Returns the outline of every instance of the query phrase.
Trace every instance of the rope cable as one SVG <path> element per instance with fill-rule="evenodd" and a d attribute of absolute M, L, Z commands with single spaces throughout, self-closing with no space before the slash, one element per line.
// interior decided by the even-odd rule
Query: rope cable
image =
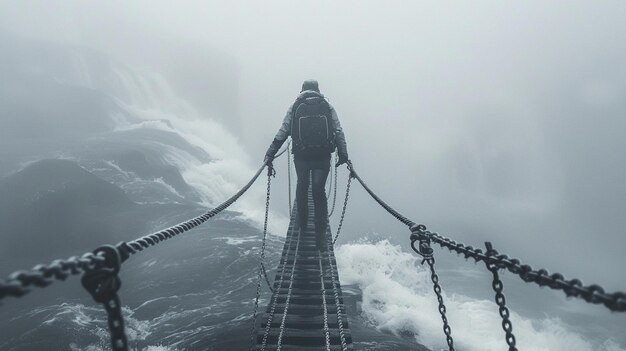
<path fill-rule="evenodd" d="M 387 204 L 370 189 L 354 169 L 352 164 L 348 162 L 348 167 L 353 175 L 373 199 L 377 202 L 388 212 L 402 223 L 412 228 L 422 227 L 423 236 L 428 243 L 433 242 L 458 254 L 462 254 L 466 258 L 473 258 L 476 262 L 480 261 L 495 264 L 500 268 L 504 268 L 517 275 L 526 282 L 532 282 L 540 286 L 546 286 L 556 290 L 561 290 L 569 297 L 576 297 L 595 304 L 601 304 L 613 311 L 626 311 L 626 293 L 620 291 L 608 294 L 601 286 L 594 284 L 586 286 L 578 279 L 566 280 L 562 274 L 558 273 L 549 274 L 545 269 L 534 270 L 530 265 L 522 264 L 519 260 L 503 254 L 492 256 L 485 254 L 481 249 L 477 249 L 430 231 L 426 230 L 424 225 L 419 225 L 404 216 Z M 419 238 L 411 236 L 412 245 Z"/>
<path fill-rule="evenodd" d="M 30 292 L 30 287 L 34 286 L 42 288 L 50 285 L 56 280 L 64 280 L 71 275 L 75 275 L 101 268 L 105 261 L 102 256 L 88 252 L 79 257 L 73 256 L 67 259 L 57 259 L 46 265 L 40 264 L 27 271 L 17 271 L 9 275 L 6 280 L 0 280 L 0 300 L 8 296 L 20 297 Z M 203 214 L 165 229 L 146 235 L 127 243 L 123 242 L 116 245 L 122 262 L 126 261 L 130 256 L 156 244 L 188 231 L 200 225 L 229 207 L 241 197 L 252 185 L 258 178 L 267 165 L 263 164 L 249 181 L 236 193 L 218 206 Z"/>

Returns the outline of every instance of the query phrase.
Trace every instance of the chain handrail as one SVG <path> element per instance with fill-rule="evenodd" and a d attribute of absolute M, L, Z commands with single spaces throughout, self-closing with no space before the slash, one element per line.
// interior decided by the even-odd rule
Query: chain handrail
<path fill-rule="evenodd" d="M 350 173 L 347 183 L 346 187 L 346 191 L 344 201 L 340 218 L 336 233 L 334 239 L 333 241 L 332 239 L 332 244 L 334 245 L 338 239 L 339 236 L 342 228 L 345 217 L 348 202 L 350 190 L 351 182 L 353 177 Z M 332 233 L 329 234 L 332 236 Z"/>
<path fill-rule="evenodd" d="M 19 297 L 23 296 L 30 292 L 30 287 L 34 286 L 42 288 L 50 285 L 56 280 L 64 280 L 71 275 L 75 275 L 102 268 L 105 262 L 105 257 L 89 252 L 79 257 L 73 256 L 67 259 L 57 259 L 46 265 L 40 264 L 27 271 L 17 271 L 9 275 L 6 280 L 0 280 L 0 300 L 8 296 Z M 252 186 L 266 166 L 265 162 L 245 186 L 241 188 L 237 193 L 213 209 L 201 215 L 154 233 L 146 235 L 127 243 L 121 242 L 115 246 L 120 255 L 121 263 L 125 262 L 129 256 L 194 228 L 205 222 L 230 206 L 236 201 Z"/>
<path fill-rule="evenodd" d="M 439 277 L 435 269 L 435 261 L 434 257 L 426 258 L 422 263 L 426 262 L 429 266 L 431 274 L 431 280 L 433 284 L 433 290 L 436 295 L 438 303 L 438 310 L 440 314 L 442 321 L 443 325 L 443 329 L 446 339 L 447 344 L 449 348 L 448 351 L 455 351 L 453 339 L 451 335 L 452 332 L 450 327 L 448 321 L 446 314 L 447 313 L 445 304 L 444 304 L 441 286 L 439 282 Z"/>
<path fill-rule="evenodd" d="M 355 170 L 350 160 L 348 163 L 348 167 L 353 177 L 357 179 L 358 181 L 373 199 L 381 205 L 384 209 L 401 222 L 409 227 L 416 225 L 416 223 L 412 221 L 397 211 L 385 202 L 373 192 L 361 178 Z"/>
<path fill-rule="evenodd" d="M 481 261 L 486 263 L 495 264 L 500 268 L 504 268 L 517 275 L 524 281 L 528 283 L 532 282 L 540 286 L 546 286 L 556 290 L 561 290 L 569 297 L 574 297 L 582 299 L 590 303 L 601 304 L 613 311 L 626 311 L 626 293 L 620 291 L 608 294 L 601 286 L 595 284 L 584 286 L 580 279 L 572 279 L 568 280 L 560 273 L 549 274 L 545 269 L 534 270 L 530 265 L 522 264 L 519 259 L 511 258 L 504 254 L 493 256 L 488 256 L 480 249 L 476 249 L 425 229 L 424 225 L 418 225 L 424 228 L 424 237 L 442 247 L 463 255 L 467 258 L 473 258 L 476 262 Z M 417 227 L 416 223 L 406 217 L 386 203 L 369 188 L 354 169 L 353 165 L 349 162 L 348 166 L 354 176 L 375 201 L 379 203 L 384 209 L 401 222 L 411 228 Z M 411 246 L 419 240 L 417 235 L 411 235 Z"/>
<path fill-rule="evenodd" d="M 513 328 L 512 323 L 510 320 L 510 312 L 506 305 L 506 299 L 503 293 L 503 284 L 499 277 L 498 266 L 494 264 L 486 263 L 486 267 L 492 274 L 492 287 L 495 293 L 495 301 L 499 308 L 499 313 L 502 319 L 502 327 L 505 332 L 505 341 L 509 347 L 509 351 L 518 351 L 516 347 L 516 339 L 513 333 Z M 493 249 L 491 242 L 487 242 L 485 243 L 487 250 L 487 255 L 492 256 L 497 255 L 497 251 Z"/>
<path fill-rule="evenodd" d="M 104 245 L 95 250 L 94 253 L 101 255 L 106 259 L 104 267 L 94 270 L 86 272 L 83 276 L 81 280 L 82 285 L 90 294 L 95 302 L 102 304 L 107 314 L 107 323 L 109 327 L 112 350 L 117 351 L 128 351 L 128 342 L 124 327 L 124 320 L 122 312 L 121 302 L 118 295 L 118 291 L 121 286 L 121 281 L 118 274 L 121 266 L 121 260 L 117 248 L 110 245 Z"/>
<path fill-rule="evenodd" d="M 272 177 L 275 175 L 275 171 L 271 163 L 268 163 L 267 186 L 266 194 L 264 226 L 260 253 L 259 258 L 259 267 L 257 276 L 256 291 L 254 302 L 254 311 L 251 319 L 252 323 L 250 341 L 250 351 L 252 351 L 254 346 L 254 340 L 256 333 L 256 325 L 261 289 L 261 277 L 264 276 L 269 289 L 273 292 L 273 290 L 267 276 L 264 265 L 266 244 L 267 242 L 267 230 L 270 198 L 271 182 Z"/>
<path fill-rule="evenodd" d="M 505 254 L 500 254 L 496 256 L 489 256 L 481 250 L 465 244 L 457 242 L 433 232 L 426 231 L 426 234 L 430 236 L 432 241 L 442 247 L 463 255 L 466 258 L 472 258 L 477 262 L 481 261 L 490 264 L 494 264 L 498 267 L 507 269 L 508 271 L 517 275 L 524 281 L 528 283 L 532 282 L 540 286 L 546 286 L 556 290 L 561 290 L 569 297 L 574 297 L 582 299 L 589 303 L 598 304 L 602 304 L 609 309 L 613 311 L 626 311 L 626 293 L 622 292 L 607 293 L 601 286 L 594 284 L 585 286 L 580 279 L 566 279 L 561 273 L 555 273 L 551 274 L 545 269 L 534 270 L 530 265 L 522 264 L 520 260 L 515 258 L 511 258 Z"/>

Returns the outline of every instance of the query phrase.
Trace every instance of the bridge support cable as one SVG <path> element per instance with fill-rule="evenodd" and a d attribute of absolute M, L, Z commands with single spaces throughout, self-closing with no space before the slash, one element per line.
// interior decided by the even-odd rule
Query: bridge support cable
<path fill-rule="evenodd" d="M 389 205 L 374 193 L 361 178 L 355 170 L 351 162 L 348 162 L 348 168 L 350 172 L 352 177 L 356 178 L 357 180 L 363 187 L 370 196 L 384 208 L 384 209 L 401 222 L 409 227 L 415 226 L 417 224 L 401 214 Z"/>
<path fill-rule="evenodd" d="M 346 191 L 344 201 L 340 218 L 339 222 L 334 239 L 332 242 L 333 248 L 340 234 L 343 224 L 347 207 L 349 197 L 350 189 L 352 178 L 353 178 L 352 173 L 350 173 L 348 179 L 346 187 Z M 332 232 L 329 234 L 331 238 L 332 236 Z"/>
<path fill-rule="evenodd" d="M 592 285 L 584 286 L 579 279 L 566 280 L 562 274 L 558 273 L 549 274 L 545 269 L 534 270 L 530 265 L 521 264 L 520 260 L 495 252 L 489 243 L 487 252 L 474 248 L 427 230 L 424 225 L 415 223 L 390 206 L 371 190 L 354 169 L 353 165 L 349 161 L 348 166 L 352 176 L 361 184 L 368 194 L 390 214 L 411 229 L 411 247 L 418 254 L 424 258 L 422 264 L 427 261 L 431 269 L 431 275 L 439 303 L 439 308 L 444 326 L 444 331 L 450 350 L 454 350 L 450 333 L 450 329 L 445 316 L 445 308 L 440 292 L 439 279 L 434 270 L 434 260 L 431 242 L 465 257 L 484 262 L 492 273 L 494 280 L 492 286 L 496 292 L 496 299 L 503 322 L 503 328 L 506 334 L 506 340 L 510 351 L 516 350 L 515 338 L 512 332 L 512 325 L 509 319 L 509 311 L 502 291 L 503 285 L 498 276 L 498 269 L 505 269 L 517 275 L 525 282 L 549 287 L 556 290 L 561 290 L 569 297 L 576 297 L 595 304 L 602 304 L 612 311 L 626 311 L 626 293 L 620 291 L 608 294 L 600 285 Z"/>
<path fill-rule="evenodd" d="M 9 275 L 6 280 L 0 280 L 0 300 L 9 296 L 20 297 L 30 292 L 30 287 L 45 287 L 51 284 L 56 280 L 64 280 L 71 275 L 75 275 L 102 268 L 106 260 L 101 253 L 88 252 L 79 257 L 75 256 L 65 259 L 57 259 L 46 265 L 38 265 L 27 271 L 17 271 Z M 231 197 L 216 207 L 201 215 L 159 231 L 139 238 L 129 242 L 121 242 L 115 246 L 119 254 L 122 263 L 126 261 L 130 256 L 171 238 L 195 228 L 226 209 L 239 199 L 255 182 L 267 165 L 263 164 L 257 171 L 247 184 Z"/>
<path fill-rule="evenodd" d="M 465 244 L 457 242 L 433 232 L 425 231 L 425 234 L 429 236 L 431 241 L 458 254 L 462 255 L 466 258 L 472 258 L 477 262 L 481 261 L 490 264 L 494 264 L 501 269 L 505 269 L 518 276 L 525 282 L 530 283 L 534 283 L 540 286 L 562 291 L 569 297 L 575 297 L 594 304 L 602 304 L 610 310 L 622 312 L 626 311 L 626 293 L 620 291 L 612 293 L 605 292 L 604 288 L 598 285 L 583 285 L 582 281 L 578 279 L 566 279 L 561 273 L 554 273 L 550 274 L 546 269 L 541 269 L 535 270 L 529 265 L 521 263 L 519 259 L 509 257 L 505 254 L 488 255 L 481 250 Z"/>
<path fill-rule="evenodd" d="M 433 284 L 433 291 L 435 292 L 438 302 L 438 309 L 440 313 L 443 325 L 443 329 L 447 344 L 449 348 L 448 351 L 455 351 L 454 346 L 453 339 L 451 335 L 451 329 L 448 322 L 446 314 L 446 307 L 443 300 L 442 291 L 441 287 L 439 283 L 439 278 L 435 270 L 435 260 L 432 256 L 430 258 L 424 259 L 423 264 L 425 260 L 429 266 L 431 274 L 431 280 Z"/>
<path fill-rule="evenodd" d="M 264 262 L 267 232 L 268 225 L 269 211 L 269 207 L 271 191 L 271 178 L 275 176 L 275 172 L 272 166 L 268 167 L 267 187 L 266 194 L 265 213 L 264 217 L 263 238 L 261 257 L 260 264 L 264 278 L 268 288 L 271 292 L 275 292 L 274 291 L 268 278 L 267 273 Z"/>
<path fill-rule="evenodd" d="M 268 165 L 267 184 L 266 196 L 265 211 L 264 224 L 261 249 L 260 252 L 258 272 L 256 282 L 256 293 L 254 303 L 254 309 L 252 317 L 252 322 L 250 348 L 252 350 L 254 343 L 254 335 L 255 335 L 258 310 L 258 305 L 260 297 L 261 287 L 262 283 L 261 282 L 262 276 L 264 276 L 269 289 L 273 291 L 265 270 L 264 262 L 265 258 L 265 251 L 267 239 L 267 227 L 268 223 L 269 207 L 271 188 L 271 179 L 275 174 L 274 168 Z"/>
<path fill-rule="evenodd" d="M 517 351 L 516 344 L 516 340 L 512 330 L 513 329 L 512 324 L 509 318 L 510 316 L 509 310 L 506 306 L 506 300 L 503 291 L 503 284 L 499 277 L 498 270 L 498 266 L 492 263 L 486 263 L 487 269 L 492 273 L 493 279 L 492 286 L 496 294 L 495 297 L 495 301 L 499 308 L 499 313 L 502 319 L 502 326 L 505 333 L 505 341 L 509 347 L 509 351 Z M 485 243 L 487 250 L 487 255 L 492 256 L 496 256 L 498 252 L 493 249 L 491 242 L 487 242 Z"/>
<path fill-rule="evenodd" d="M 481 250 L 458 242 L 434 232 L 428 231 L 425 226 L 420 224 L 423 232 L 421 236 L 427 239 L 428 245 L 432 242 L 442 247 L 468 258 L 472 258 L 477 262 L 481 261 L 487 263 L 494 264 L 500 268 L 503 268 L 518 276 L 527 283 L 534 283 L 540 286 L 546 286 L 552 289 L 563 291 L 569 297 L 574 297 L 582 299 L 589 303 L 602 304 L 612 311 L 626 311 L 626 293 L 620 291 L 612 293 L 606 292 L 601 286 L 593 284 L 585 286 L 579 279 L 572 279 L 568 280 L 560 273 L 551 274 L 545 269 L 534 270 L 530 265 L 522 264 L 519 259 L 511 258 L 504 254 L 493 256 L 488 255 Z M 386 210 L 401 222 L 412 229 L 416 227 L 415 223 L 404 216 L 388 205 L 370 189 L 355 171 L 353 165 L 347 165 L 354 176 L 369 194 Z M 412 248 L 420 254 L 413 245 L 418 240 L 418 236 L 411 235 Z"/>

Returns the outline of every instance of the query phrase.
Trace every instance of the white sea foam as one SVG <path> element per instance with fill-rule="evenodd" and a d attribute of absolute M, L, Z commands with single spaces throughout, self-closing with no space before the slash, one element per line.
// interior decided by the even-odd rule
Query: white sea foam
<path fill-rule="evenodd" d="M 254 169 L 249 167 L 249 157 L 240 145 L 237 139 L 218 122 L 206 116 L 202 116 L 185 100 L 177 95 L 163 77 L 153 72 L 124 69 L 114 70 L 126 92 L 118 94 L 126 98 L 116 98 L 117 103 L 130 114 L 142 120 L 142 122 L 133 124 L 120 118 L 114 120 L 119 122 L 117 130 L 144 129 L 156 129 L 175 133 L 191 144 L 207 152 L 212 157 L 212 162 L 206 162 L 175 146 L 163 144 L 159 145 L 164 161 L 177 167 L 185 180 L 200 193 L 203 203 L 208 206 L 214 206 L 231 196 L 254 175 Z M 244 220 L 260 225 L 264 217 L 263 205 L 265 192 L 263 187 L 254 185 L 248 193 L 233 205 L 232 209 L 241 212 Z M 273 213 L 270 218 L 270 232 L 281 235 L 288 224 L 287 219 Z"/>
<path fill-rule="evenodd" d="M 151 145 L 157 149 L 164 161 L 177 167 L 187 183 L 196 189 L 201 197 L 203 204 L 209 207 L 215 206 L 231 196 L 246 183 L 255 172 L 256 166 L 250 167 L 250 159 L 236 137 L 223 127 L 221 123 L 210 116 L 201 115 L 187 100 L 178 95 L 163 76 L 151 70 L 128 67 L 113 61 L 108 62 L 110 69 L 104 73 L 93 69 L 80 51 L 72 52 L 73 71 L 57 79 L 65 84 L 82 86 L 107 93 L 118 105 L 123 112 L 113 111 L 109 115 L 117 131 L 144 129 L 160 130 L 175 133 L 194 146 L 206 152 L 213 161 L 207 162 L 174 145 L 163 143 L 156 139 Z M 264 218 L 265 190 L 262 185 L 256 184 L 238 201 L 230 208 L 239 212 L 243 215 L 236 218 L 260 227 Z M 283 236 L 288 223 L 287 219 L 277 214 L 270 214 L 269 232 Z M 256 155 L 255 159 L 261 159 L 263 155 Z"/>
<path fill-rule="evenodd" d="M 434 350 L 446 348 L 436 299 L 433 293 L 429 273 L 420 265 L 416 256 L 401 250 L 400 246 L 391 245 L 386 239 L 375 243 L 366 242 L 342 245 L 335 250 L 343 284 L 358 284 L 363 292 L 363 313 L 377 328 L 398 334 L 414 334 L 417 341 Z M 502 350 L 504 346 L 504 337 L 498 312 L 491 300 L 479 300 L 458 294 L 447 294 L 444 290 L 443 294 L 447 309 L 448 318 L 453 327 L 453 337 L 458 348 L 471 351 Z M 624 349 L 612 340 L 597 342 L 587 340 L 558 318 L 530 319 L 510 312 L 519 349 L 538 351 L 556 351 L 560 350 L 577 351 L 619 351 Z"/>
<path fill-rule="evenodd" d="M 82 345 L 78 346 L 76 342 L 71 342 L 68 346 L 72 351 L 77 350 L 102 351 L 110 349 L 109 345 L 110 341 L 110 335 L 105 317 L 99 307 L 95 306 L 87 306 L 80 304 L 68 303 L 64 303 L 59 305 L 53 305 L 34 309 L 28 314 L 44 320 L 43 324 L 49 326 L 55 326 L 76 331 L 80 331 L 81 334 L 88 333 L 97 337 L 99 342 L 95 344 L 91 344 L 86 346 Z M 143 341 L 151 335 L 154 327 L 159 323 L 148 320 L 140 320 L 134 317 L 134 311 L 127 307 L 123 307 L 122 312 L 124 316 L 125 328 L 128 339 L 131 344 L 136 341 Z M 146 351 L 175 351 L 175 349 L 159 345 L 152 345 L 142 349 Z"/>
<path fill-rule="evenodd" d="M 237 246 L 244 243 L 249 242 L 255 242 L 260 240 L 261 239 L 257 236 L 249 236 L 245 237 L 238 238 L 232 237 L 216 237 L 212 239 L 215 240 L 226 240 L 226 244 L 229 245 Z"/>

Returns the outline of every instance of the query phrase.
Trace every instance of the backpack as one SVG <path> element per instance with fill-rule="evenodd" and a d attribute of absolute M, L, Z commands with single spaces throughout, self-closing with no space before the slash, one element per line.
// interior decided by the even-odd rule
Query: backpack
<path fill-rule="evenodd" d="M 331 115 L 331 110 L 330 106 L 322 94 L 305 94 L 297 99 L 293 107 L 293 113 L 291 127 L 291 134 L 294 145 L 294 150 L 301 153 L 314 154 L 332 153 L 335 148 L 335 127 Z"/>

